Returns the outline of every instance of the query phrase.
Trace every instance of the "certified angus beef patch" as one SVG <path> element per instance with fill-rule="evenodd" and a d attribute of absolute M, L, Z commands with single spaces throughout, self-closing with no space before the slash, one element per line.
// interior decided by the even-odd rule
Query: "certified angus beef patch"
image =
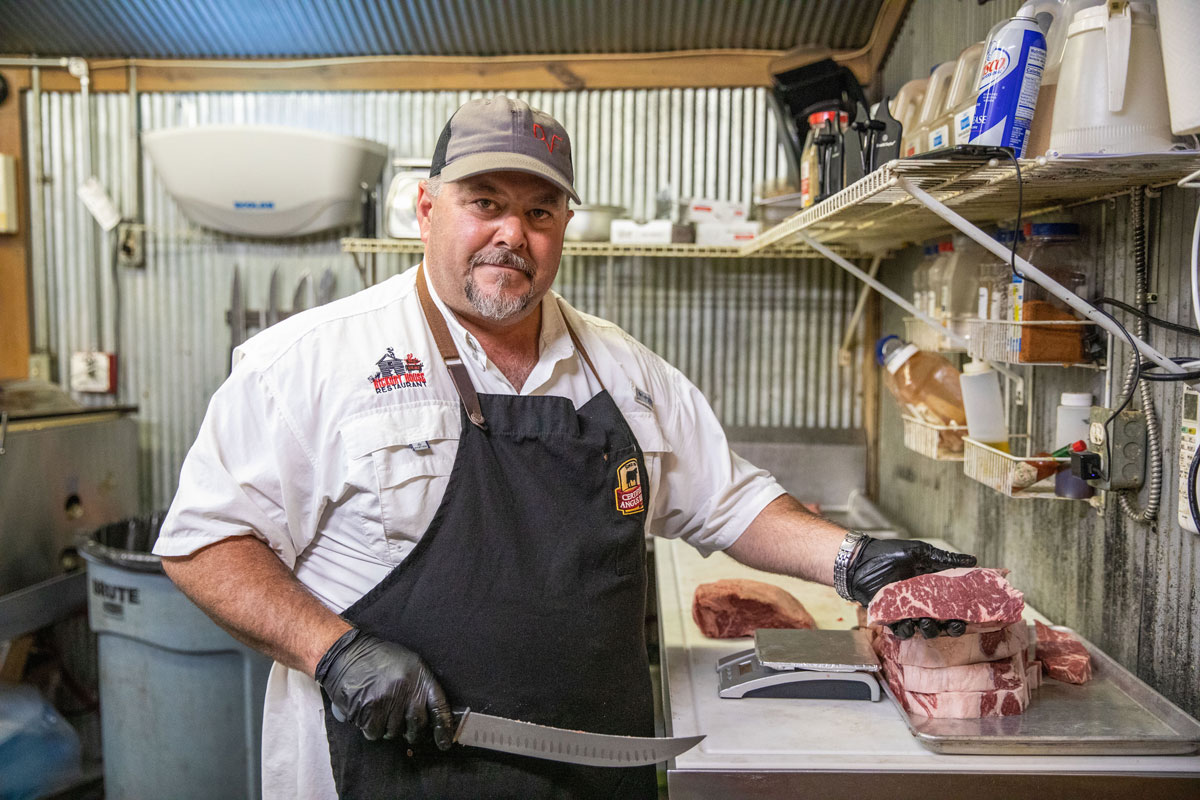
<path fill-rule="evenodd" d="M 631 515 L 644 511 L 643 490 L 640 478 L 640 469 L 636 458 L 630 458 L 617 467 L 618 486 L 615 490 L 616 507 L 624 515 Z"/>

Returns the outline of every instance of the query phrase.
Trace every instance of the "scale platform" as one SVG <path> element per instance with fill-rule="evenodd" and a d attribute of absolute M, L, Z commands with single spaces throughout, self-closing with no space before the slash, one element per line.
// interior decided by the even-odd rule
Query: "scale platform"
<path fill-rule="evenodd" d="M 719 660 L 717 664 L 719 696 L 723 698 L 761 697 L 782 698 L 862 700 L 878 701 L 881 697 L 880 686 L 873 673 L 878 672 L 879 664 L 865 631 L 824 630 L 759 629 L 755 633 L 755 648 L 736 653 Z"/>

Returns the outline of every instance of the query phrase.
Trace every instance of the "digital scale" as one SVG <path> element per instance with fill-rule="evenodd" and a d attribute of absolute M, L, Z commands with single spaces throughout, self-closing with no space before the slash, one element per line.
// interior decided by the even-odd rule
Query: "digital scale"
<path fill-rule="evenodd" d="M 820 630 L 760 629 L 755 632 L 755 647 L 720 659 L 717 663 L 719 697 L 725 698 L 763 697 L 770 698 L 835 699 L 878 701 L 882 697 L 875 674 L 881 667 L 870 643 L 869 634 L 861 630 Z"/>

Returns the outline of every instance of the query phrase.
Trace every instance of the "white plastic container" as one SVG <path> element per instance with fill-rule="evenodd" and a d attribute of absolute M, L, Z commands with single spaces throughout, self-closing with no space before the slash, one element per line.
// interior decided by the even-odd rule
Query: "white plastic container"
<path fill-rule="evenodd" d="M 1158 0 L 1159 30 L 1168 96 L 1172 131 L 1177 135 L 1200 134 L 1200 79 L 1200 5 L 1194 0 Z"/>
<path fill-rule="evenodd" d="M 1168 151 L 1173 145 L 1162 56 L 1153 5 L 1133 1 L 1121 12 L 1102 5 L 1077 12 L 1068 29 L 1050 137 L 1050 151 L 1055 154 L 1092 153 L 1113 154 Z"/>
<path fill-rule="evenodd" d="M 905 132 L 906 144 L 901 154 L 906 157 L 933 150 L 929 142 L 929 135 L 932 124 L 940 121 L 945 101 L 955 71 L 955 62 L 947 61 L 936 66 L 930 74 L 915 127 L 911 133 Z M 944 135 L 948 138 L 948 125 Z"/>
<path fill-rule="evenodd" d="M 946 274 L 953 273 L 955 256 L 954 245 L 951 240 L 945 240 L 938 243 L 938 255 L 930 267 L 926 295 L 927 306 L 925 312 L 939 321 L 945 322 L 942 305 L 943 294 L 948 292 L 944 278 Z"/>
<path fill-rule="evenodd" d="M 1009 452 L 1008 434 L 1004 416 L 1004 407 L 998 375 L 986 361 L 971 361 L 964 365 L 960 383 L 969 437 L 1003 452 Z"/>
<path fill-rule="evenodd" d="M 986 43 L 981 41 L 968 46 L 961 51 L 957 60 L 953 77 L 946 101 L 945 108 L 950 120 L 950 137 L 952 146 L 969 144 L 970 132 L 977 96 L 978 75 Z"/>
<path fill-rule="evenodd" d="M 1090 412 L 1093 400 L 1092 394 L 1087 393 L 1061 393 L 1060 404 L 1057 408 L 1054 446 L 1055 450 L 1079 440 L 1087 441 L 1089 433 Z M 1074 475 L 1068 470 L 1061 470 L 1056 474 L 1055 485 L 1055 494 L 1060 497 L 1083 499 L 1090 497 L 1094 494 L 1094 489 L 1082 479 Z"/>

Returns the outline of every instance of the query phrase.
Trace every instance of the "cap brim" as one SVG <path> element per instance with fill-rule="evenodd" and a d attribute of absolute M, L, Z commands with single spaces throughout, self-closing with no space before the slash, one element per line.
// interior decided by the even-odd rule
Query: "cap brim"
<path fill-rule="evenodd" d="M 494 153 L 478 153 L 457 158 L 441 170 L 440 177 L 445 181 L 453 182 L 489 172 L 502 171 L 519 171 L 543 178 L 561 189 L 577 204 L 582 203 L 572 186 L 563 173 L 548 166 L 537 158 L 509 152 L 496 152 Z"/>

